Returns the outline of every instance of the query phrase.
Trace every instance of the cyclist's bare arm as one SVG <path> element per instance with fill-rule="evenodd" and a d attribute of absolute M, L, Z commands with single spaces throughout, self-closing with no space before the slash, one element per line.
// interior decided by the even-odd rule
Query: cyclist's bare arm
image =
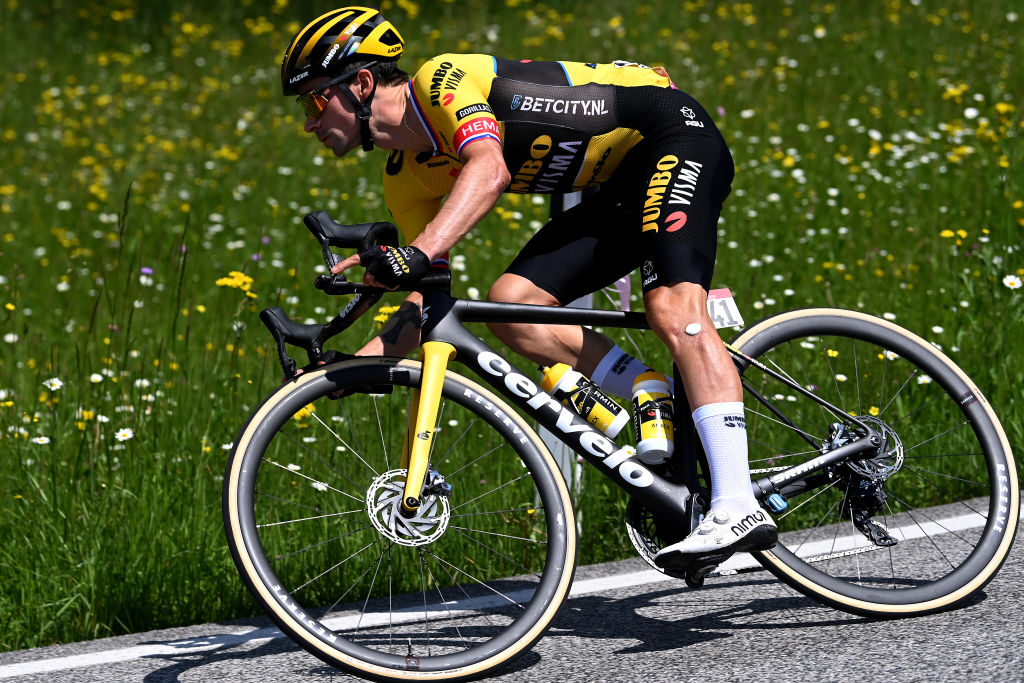
<path fill-rule="evenodd" d="M 412 245 L 422 250 L 432 259 L 448 252 L 492 209 L 509 183 L 511 178 L 504 161 L 499 143 L 490 139 L 481 139 L 463 148 L 462 157 L 465 163 L 449 195 L 437 215 L 413 241 Z"/>
<path fill-rule="evenodd" d="M 494 206 L 511 179 L 503 158 L 500 144 L 490 139 L 481 139 L 466 146 L 462 153 L 463 166 L 448 197 L 435 217 L 411 243 L 433 260 L 446 253 L 474 227 Z M 339 273 L 361 263 L 358 255 L 352 255 L 336 265 L 331 272 Z M 372 276 L 366 275 L 363 280 L 368 284 L 377 285 Z"/>

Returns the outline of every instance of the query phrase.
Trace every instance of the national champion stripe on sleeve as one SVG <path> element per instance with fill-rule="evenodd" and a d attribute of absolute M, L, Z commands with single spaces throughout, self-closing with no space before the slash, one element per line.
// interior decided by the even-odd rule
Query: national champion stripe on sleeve
<path fill-rule="evenodd" d="M 411 80 L 408 85 L 410 97 L 413 107 L 413 109 L 424 128 L 427 131 L 434 149 L 433 152 L 434 156 L 441 154 L 442 150 L 438 135 L 428 121 L 416 97 Z"/>

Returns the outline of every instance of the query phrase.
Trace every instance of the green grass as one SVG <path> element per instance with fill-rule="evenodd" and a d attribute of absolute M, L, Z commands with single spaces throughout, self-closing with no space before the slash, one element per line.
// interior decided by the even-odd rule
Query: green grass
<path fill-rule="evenodd" d="M 255 609 L 238 581 L 222 537 L 219 494 L 226 451 L 250 409 L 280 380 L 274 352 L 255 315 L 260 308 L 279 304 L 297 319 L 325 320 L 340 306 L 311 289 L 320 254 L 300 222 L 305 211 L 323 209 L 348 222 L 387 218 L 377 183 L 384 154 L 335 160 L 302 132 L 298 106 L 279 95 L 278 60 L 289 36 L 323 7 L 312 3 L 32 3 L 4 0 L 0 8 L 5 67 L 0 74 L 0 132 L 5 158 L 0 178 L 0 487 L 0 649 L 11 649 L 249 614 Z M 832 304 L 882 314 L 940 345 L 969 372 L 997 409 L 1017 450 L 1024 441 L 1018 393 L 1024 374 L 1019 355 L 1023 290 L 1003 284 L 1023 275 L 1024 208 L 1019 71 L 1024 3 L 870 3 L 640 3 L 626 12 L 616 3 L 507 2 L 383 3 L 409 43 L 404 63 L 409 70 L 439 51 L 475 51 L 538 59 L 631 60 L 667 67 L 675 81 L 714 111 L 737 161 L 737 177 L 723 216 L 716 285 L 731 287 L 748 322 L 778 310 Z M 511 195 L 460 246 L 456 293 L 483 292 L 548 212 L 546 202 Z M 621 496 L 609 483 L 589 478 L 582 510 L 585 527 L 581 563 L 627 555 Z M 648 361 L 667 368 L 667 357 L 651 334 L 633 336 Z M 254 299 L 238 288 L 216 285 L 233 270 L 249 275 Z M 354 347 L 374 331 L 369 318 L 345 338 Z"/>

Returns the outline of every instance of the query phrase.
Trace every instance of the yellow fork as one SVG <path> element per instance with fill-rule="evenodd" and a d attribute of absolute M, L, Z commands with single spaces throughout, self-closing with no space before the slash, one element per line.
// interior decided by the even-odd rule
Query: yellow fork
<path fill-rule="evenodd" d="M 432 341 L 423 343 L 421 350 L 423 369 L 420 388 L 412 392 L 408 426 L 402 456 L 401 466 L 407 470 L 402 506 L 405 511 L 411 513 L 416 511 L 421 503 L 420 497 L 426 475 L 447 364 L 455 355 L 455 347 L 445 342 Z"/>

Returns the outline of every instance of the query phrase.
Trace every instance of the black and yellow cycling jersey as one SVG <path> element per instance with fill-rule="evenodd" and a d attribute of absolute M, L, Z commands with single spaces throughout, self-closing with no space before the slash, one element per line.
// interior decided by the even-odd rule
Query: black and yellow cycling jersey
<path fill-rule="evenodd" d="M 631 63 L 589 64 L 570 62 L 516 61 L 489 56 L 444 54 L 430 60 L 419 69 L 409 85 L 412 106 L 433 140 L 434 152 L 417 156 L 397 151 L 390 155 L 384 178 L 385 197 L 397 223 L 407 235 L 418 233 L 436 212 L 441 200 L 450 190 L 461 166 L 460 151 L 477 139 L 490 138 L 500 142 L 512 180 L 507 191 L 522 193 L 570 192 L 608 180 L 626 153 L 643 138 L 643 129 L 658 123 L 648 120 L 643 98 L 636 88 L 673 88 L 665 71 Z"/>
<path fill-rule="evenodd" d="M 410 105 L 432 139 L 432 152 L 392 151 L 385 167 L 383 188 L 387 206 L 407 241 L 414 239 L 436 215 L 462 168 L 461 151 L 478 139 L 498 141 L 511 179 L 506 191 L 517 193 L 568 193 L 597 185 L 614 188 L 614 198 L 604 189 L 602 201 L 548 224 L 524 250 L 511 269 L 561 297 L 572 271 L 580 282 L 590 282 L 584 271 L 645 268 L 644 289 L 682 280 L 704 283 L 709 280 L 715 257 L 717 218 L 732 179 L 732 160 L 716 126 L 699 102 L 675 87 L 665 70 L 628 62 L 594 63 L 512 60 L 483 55 L 443 54 L 422 65 L 408 85 Z M 579 241 L 601 233 L 605 244 L 619 243 L 606 260 L 582 261 Z M 540 246 L 577 255 L 555 266 L 537 250 Z M 566 271 L 563 267 L 568 260 L 579 261 Z"/>

